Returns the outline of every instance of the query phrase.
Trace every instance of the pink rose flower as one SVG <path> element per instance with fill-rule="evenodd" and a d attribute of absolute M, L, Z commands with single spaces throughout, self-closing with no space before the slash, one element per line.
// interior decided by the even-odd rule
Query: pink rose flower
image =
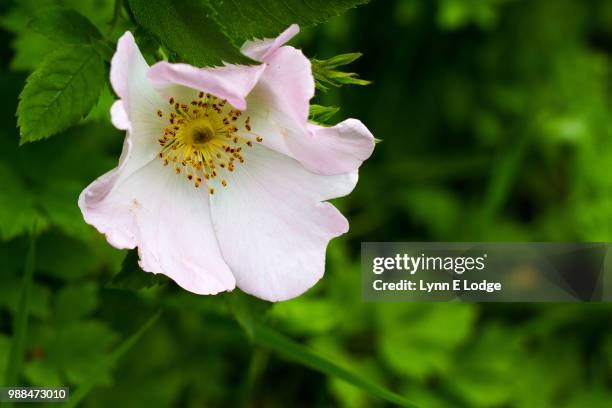
<path fill-rule="evenodd" d="M 330 128 L 308 123 L 309 102 L 315 90 L 310 61 L 299 50 L 284 44 L 300 30 L 294 24 L 277 38 L 248 42 L 242 48 L 242 53 L 262 63 L 254 66 L 227 65 L 213 68 L 199 68 L 188 65 L 159 62 L 149 68 L 129 31 L 121 37 L 111 63 L 110 80 L 119 99 L 111 108 L 112 124 L 127 132 L 118 166 L 96 180 L 80 194 L 79 204 L 85 220 L 104 234 L 111 245 L 121 249 L 138 247 L 141 268 L 146 271 L 165 274 L 186 290 L 199 294 L 214 294 L 238 287 L 248 293 L 270 301 L 286 300 L 302 294 L 323 276 L 327 242 L 348 231 L 348 221 L 327 200 L 350 193 L 358 180 L 357 169 L 373 152 L 374 137 L 359 120 L 348 119 Z"/>

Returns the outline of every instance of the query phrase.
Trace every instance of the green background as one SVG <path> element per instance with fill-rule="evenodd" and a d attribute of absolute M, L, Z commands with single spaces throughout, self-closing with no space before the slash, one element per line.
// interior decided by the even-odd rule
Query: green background
<path fill-rule="evenodd" d="M 362 241 L 609 241 L 612 234 L 612 1 L 530 0 L 378 0 L 302 32 L 294 42 L 310 57 L 322 59 L 346 52 L 360 51 L 365 55 L 348 68 L 374 84 L 319 91 L 315 103 L 342 107 L 332 121 L 353 117 L 361 119 L 380 140 L 373 157 L 361 167 L 359 184 L 351 196 L 334 201 L 351 222 L 351 231 L 329 245 L 325 278 L 303 297 L 267 308 L 264 323 L 337 364 L 397 392 L 421 407 L 608 407 L 612 400 L 612 307 L 606 304 L 371 304 L 360 301 L 359 247 Z M 106 88 L 98 104 L 80 125 L 50 139 L 20 147 L 15 117 L 17 98 L 27 76 L 55 45 L 26 26 L 42 1 L 24 0 L 0 5 L 1 72 L 0 79 L 0 384 L 9 361 L 30 230 L 35 223 L 41 232 L 38 238 L 21 384 L 71 387 L 72 392 L 84 392 L 83 406 L 99 407 L 118 406 L 319 406 L 364 407 L 388 405 L 360 388 L 285 359 L 282 352 L 254 343 L 229 311 L 235 296 L 200 297 L 180 290 L 172 283 L 138 291 L 110 288 L 109 282 L 119 270 L 125 252 L 114 250 L 82 218 L 75 202 L 85 185 L 116 164 L 124 136 L 110 125 L 108 110 L 114 95 Z M 113 1 L 61 1 L 83 13 L 105 33 L 113 14 Z M 135 331 L 161 308 L 162 315 L 125 353 L 116 354 Z"/>

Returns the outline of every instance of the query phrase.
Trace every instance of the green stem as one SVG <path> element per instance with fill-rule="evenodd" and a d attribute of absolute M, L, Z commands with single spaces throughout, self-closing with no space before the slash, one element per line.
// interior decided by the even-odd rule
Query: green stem
<path fill-rule="evenodd" d="M 269 352 L 263 348 L 256 347 L 251 357 L 247 374 L 244 384 L 243 384 L 239 400 L 238 407 L 248 407 L 253 405 L 253 392 L 256 388 L 258 381 L 266 366 L 269 358 Z"/>
<path fill-rule="evenodd" d="M 28 318 L 29 312 L 29 302 L 32 283 L 35 266 L 36 246 L 36 225 L 34 225 L 29 236 L 29 244 L 28 251 L 26 256 L 23 282 L 16 316 L 15 320 L 14 331 L 8 365 L 6 370 L 5 379 L 6 386 L 20 386 L 19 377 L 21 373 L 24 357 Z"/>
<path fill-rule="evenodd" d="M 121 14 L 121 9 L 123 0 L 115 0 L 113 15 L 113 17 L 110 23 L 109 31 L 108 32 L 107 37 L 111 36 L 116 27 Z"/>

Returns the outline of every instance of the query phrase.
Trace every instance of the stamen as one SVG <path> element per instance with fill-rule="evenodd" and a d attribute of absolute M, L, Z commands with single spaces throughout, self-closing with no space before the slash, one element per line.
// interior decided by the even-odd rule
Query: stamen
<path fill-rule="evenodd" d="M 238 120 L 242 114 L 240 110 L 233 108 L 226 100 L 222 100 L 213 95 L 199 91 L 197 99 L 190 101 L 186 104 L 179 101 L 174 97 L 169 97 L 168 102 L 171 107 L 170 112 L 166 115 L 161 108 L 156 111 L 157 117 L 168 119 L 168 124 L 158 141 L 161 149 L 158 155 L 164 166 L 168 166 L 172 161 L 176 175 L 184 172 L 187 182 L 193 182 L 194 188 L 199 188 L 204 180 L 209 194 L 214 194 L 214 189 L 210 184 L 214 178 L 220 177 L 220 183 L 224 188 L 228 186 L 228 182 L 219 172 L 234 172 L 236 162 L 243 164 L 247 161 L 241 152 L 244 146 L 253 148 L 253 139 L 259 143 L 263 141 L 262 136 L 252 133 L 251 118 L 247 117 L 243 122 Z"/>

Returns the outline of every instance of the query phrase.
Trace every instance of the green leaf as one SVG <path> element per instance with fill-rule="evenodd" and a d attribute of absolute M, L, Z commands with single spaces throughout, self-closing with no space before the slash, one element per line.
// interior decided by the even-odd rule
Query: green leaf
<path fill-rule="evenodd" d="M 307 348 L 277 332 L 259 323 L 254 323 L 254 339 L 256 343 L 277 353 L 287 359 L 315 370 L 327 375 L 339 378 L 367 392 L 372 395 L 381 399 L 400 406 L 409 407 L 414 407 L 414 405 L 402 396 L 391 391 L 377 384 L 372 382 L 367 378 L 355 372 L 350 371 L 338 365 L 332 361 L 324 358 Z"/>
<path fill-rule="evenodd" d="M 54 179 L 50 176 L 46 183 L 38 188 L 38 196 L 37 204 L 44 212 L 45 219 L 51 224 L 61 229 L 65 234 L 78 239 L 85 239 L 91 235 L 91 227 L 83 222 L 81 213 L 77 205 L 73 204 L 78 201 L 79 194 L 83 188 L 83 183 L 77 180 L 61 179 Z M 69 203 L 73 205 L 66 205 Z"/>
<path fill-rule="evenodd" d="M 47 387 L 61 387 L 65 384 L 57 369 L 43 360 L 34 360 L 27 363 L 24 368 L 24 377 L 32 384 L 43 384 Z"/>
<path fill-rule="evenodd" d="M 4 240 L 8 240 L 25 233 L 30 230 L 34 222 L 37 222 L 40 229 L 44 229 L 48 223 L 39 212 L 36 206 L 35 200 L 27 186 L 22 182 L 20 174 L 4 163 L 0 162 L 0 179 L 4 180 L 2 186 L 3 192 L 0 196 L 0 239 Z"/>
<path fill-rule="evenodd" d="M 311 121 L 320 124 L 324 124 L 332 118 L 341 108 L 332 106 L 330 107 L 313 104 L 310 106 L 309 119 Z"/>
<path fill-rule="evenodd" d="M 214 20 L 208 17 L 208 10 L 200 3 L 192 0 L 177 2 L 169 0 L 129 0 L 129 5 L 137 23 L 151 34 L 182 61 L 198 67 L 222 65 L 223 62 L 232 63 L 249 64 L 253 62 L 234 47 Z"/>
<path fill-rule="evenodd" d="M 115 45 L 109 41 L 104 39 L 99 39 L 95 38 L 91 40 L 91 44 L 96 52 L 102 57 L 105 62 L 110 63 L 115 52 Z"/>
<path fill-rule="evenodd" d="M 158 319 L 160 315 L 159 311 L 150 318 L 133 334 L 127 339 L 109 355 L 105 358 L 103 366 L 107 369 L 111 369 L 115 367 L 120 358 L 136 344 L 144 334 Z M 104 382 L 105 371 L 100 370 L 86 382 L 81 385 L 75 392 L 70 395 L 70 398 L 64 407 L 74 407 L 79 405 L 79 404 L 95 386 Z"/>
<path fill-rule="evenodd" d="M 102 37 L 100 33 L 90 20 L 74 10 L 62 7 L 47 7 L 39 10 L 29 24 L 30 28 L 54 41 L 57 41 L 66 44 L 89 44 L 92 39 L 99 39 Z"/>
<path fill-rule="evenodd" d="M 95 377 L 107 384 L 110 380 L 110 367 L 107 361 L 108 350 L 117 338 L 116 333 L 104 322 L 97 320 L 81 320 L 62 326 L 57 331 L 55 335 L 46 348 L 49 362 L 54 366 L 59 368 L 70 382 L 76 384 L 83 384 Z"/>
<path fill-rule="evenodd" d="M 256 2 L 249 0 L 219 1 L 206 0 L 206 4 L 213 10 L 213 18 L 223 25 L 228 36 L 238 43 L 253 38 L 274 37 L 294 23 L 304 26 L 314 25 L 326 21 L 331 17 L 339 15 L 356 6 L 367 3 L 369 0 L 261 0 Z"/>
<path fill-rule="evenodd" d="M 6 308 L 15 316 L 19 314 L 21 288 L 23 284 L 21 277 L 13 276 L 9 275 L 0 277 L 0 307 Z M 28 314 L 34 318 L 46 318 L 50 315 L 50 310 L 49 306 L 50 302 L 51 294 L 50 288 L 37 282 L 33 282 L 30 289 L 30 293 L 28 309 Z M 37 266 L 38 264 L 41 246 L 37 244 Z M 38 242 L 41 239 L 37 238 Z"/>
<path fill-rule="evenodd" d="M 477 337 L 466 347 L 456 354 L 456 361 L 452 364 L 448 377 L 447 389 L 452 390 L 464 399 L 467 406 L 483 407 L 502 406 L 510 404 L 509 400 L 516 392 L 507 385 L 516 379 L 516 369 L 526 365 L 519 365 L 521 356 L 520 339 L 511 329 L 497 324 L 491 324 L 482 329 Z M 544 377 L 539 377 L 538 384 L 539 388 L 545 386 Z M 517 406 L 530 406 L 530 404 L 520 404 Z M 537 404 L 532 406 L 544 406 L 548 404 Z M 529 376 L 526 372 L 520 376 Z M 568 343 L 566 350 L 571 350 Z"/>
<path fill-rule="evenodd" d="M 55 319 L 60 324 L 66 324 L 74 322 L 83 317 L 91 313 L 98 306 L 97 289 L 94 284 L 87 284 L 76 286 L 67 286 L 61 289 L 56 299 L 55 308 Z"/>
<path fill-rule="evenodd" d="M 28 77 L 26 85 L 19 97 L 20 101 L 17 109 L 18 123 L 21 135 L 21 143 L 29 142 L 43 139 L 63 130 L 76 123 L 89 112 L 96 102 L 104 84 L 104 63 L 101 57 L 90 45 L 69 45 L 61 48 L 48 55 L 43 61 L 37 70 Z"/>
<path fill-rule="evenodd" d="M 318 89 L 325 91 L 329 86 L 338 87 L 344 85 L 367 85 L 372 82 L 360 79 L 356 73 L 343 72 L 337 69 L 342 66 L 350 64 L 363 55 L 360 53 L 348 53 L 346 54 L 341 54 L 326 60 L 311 59 L 313 75 L 315 79 L 315 84 Z"/>
<path fill-rule="evenodd" d="M 472 304 L 446 303 L 421 304 L 413 303 L 399 304 L 393 303 L 379 304 L 378 315 L 380 333 L 378 349 L 388 366 L 398 373 L 417 379 L 422 379 L 433 373 L 444 372 L 448 371 L 452 365 L 452 353 L 471 333 L 476 315 Z M 409 321 L 409 325 L 402 323 Z"/>
<path fill-rule="evenodd" d="M 130 250 L 127 254 L 122 264 L 120 272 L 116 275 L 113 278 L 109 285 L 112 288 L 134 290 L 149 288 L 153 286 L 163 284 L 168 282 L 168 280 L 164 275 L 151 273 L 143 271 L 138 264 L 138 250 Z"/>

